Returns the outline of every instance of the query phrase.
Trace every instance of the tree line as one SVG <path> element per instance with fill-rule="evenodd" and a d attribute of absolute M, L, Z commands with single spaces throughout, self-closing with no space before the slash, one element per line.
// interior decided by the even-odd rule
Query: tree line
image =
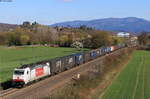
<path fill-rule="evenodd" d="M 139 44 L 141 45 L 145 45 L 150 44 L 150 34 L 149 36 L 148 32 L 141 32 L 141 33 L 138 37 Z"/>
<path fill-rule="evenodd" d="M 110 45 L 119 43 L 124 42 L 124 39 L 113 36 L 109 31 L 103 31 L 95 30 L 91 28 L 85 27 L 87 26 L 82 26 L 78 28 L 64 27 L 51 27 L 39 24 L 36 22 L 31 23 L 27 21 L 28 22 L 25 22 L 16 28 L 12 30 L 4 32 L 0 32 L 0 45 L 16 46 L 29 45 L 34 45 L 38 44 L 43 45 L 48 44 L 46 45 L 54 44 L 59 46 L 70 47 L 73 42 L 78 41 L 83 43 L 84 47 L 91 48 L 96 48 L 98 47 Z"/>

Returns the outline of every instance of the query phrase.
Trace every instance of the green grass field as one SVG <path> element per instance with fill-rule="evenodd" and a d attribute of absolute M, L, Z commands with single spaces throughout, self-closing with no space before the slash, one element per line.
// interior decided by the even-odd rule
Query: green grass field
<path fill-rule="evenodd" d="M 133 53 L 133 57 L 132 59 L 128 64 L 126 68 L 121 72 L 115 81 L 113 81 L 112 85 L 108 88 L 102 98 L 103 99 L 150 99 L 150 51 L 136 51 Z"/>
<path fill-rule="evenodd" d="M 14 68 L 20 66 L 20 64 L 24 64 L 31 63 L 43 60 L 55 58 L 56 57 L 68 55 L 72 53 L 77 53 L 76 49 L 72 48 L 60 48 L 44 47 L 23 47 L 9 48 L 0 46 L 0 82 L 3 82 L 8 80 L 11 79 L 13 71 Z"/>

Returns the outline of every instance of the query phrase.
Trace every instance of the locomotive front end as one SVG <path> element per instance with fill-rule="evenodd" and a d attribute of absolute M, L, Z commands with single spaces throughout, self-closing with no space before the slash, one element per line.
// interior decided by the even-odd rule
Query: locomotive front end
<path fill-rule="evenodd" d="M 24 84 L 25 86 L 25 76 L 26 78 L 25 73 L 25 69 L 15 69 L 13 73 L 12 85 L 16 87 L 21 86 L 22 88 Z"/>

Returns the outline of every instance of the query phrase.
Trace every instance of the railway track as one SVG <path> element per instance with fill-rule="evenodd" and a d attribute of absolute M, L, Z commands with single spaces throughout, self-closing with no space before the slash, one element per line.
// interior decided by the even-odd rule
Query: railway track
<path fill-rule="evenodd" d="M 0 98 L 1 99 L 40 99 L 45 97 L 49 97 L 53 91 L 54 91 L 58 88 L 62 86 L 71 80 L 78 74 L 80 74 L 85 73 L 91 69 L 94 64 L 95 66 L 97 62 L 98 63 L 106 56 L 107 56 L 109 55 L 105 55 L 105 56 L 103 56 L 91 61 L 80 66 L 78 66 L 70 70 L 66 71 L 54 76 L 48 78 L 44 80 L 42 80 L 37 83 L 35 83 L 29 86 L 27 86 L 24 88 L 18 89 L 14 89 L 12 88 L 5 91 L 1 93 Z M 114 51 L 113 53 L 115 53 Z M 112 54 L 111 52 L 110 54 Z"/>
<path fill-rule="evenodd" d="M 17 91 L 20 89 L 10 88 L 1 92 L 0 93 L 0 97 L 2 97 L 7 96 L 7 95 Z"/>

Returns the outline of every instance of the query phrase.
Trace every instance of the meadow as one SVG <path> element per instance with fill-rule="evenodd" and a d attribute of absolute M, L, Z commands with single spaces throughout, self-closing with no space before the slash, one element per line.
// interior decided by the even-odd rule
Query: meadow
<path fill-rule="evenodd" d="M 79 52 L 76 49 L 72 48 L 68 48 L 58 47 L 56 48 L 43 46 L 35 47 L 10 47 L 10 48 L 8 47 L 0 46 L 0 83 L 3 82 L 4 82 L 11 79 L 12 77 L 13 69 L 17 67 L 21 66 L 21 64 L 26 64 L 40 61 L 50 59 L 57 57 L 63 56 Z"/>
<path fill-rule="evenodd" d="M 112 83 L 108 88 L 102 97 L 102 99 L 150 99 L 150 51 L 135 51 L 133 54 L 132 60 L 128 63 L 126 67 L 118 76 Z M 101 98 L 100 96 L 99 99 Z"/>

